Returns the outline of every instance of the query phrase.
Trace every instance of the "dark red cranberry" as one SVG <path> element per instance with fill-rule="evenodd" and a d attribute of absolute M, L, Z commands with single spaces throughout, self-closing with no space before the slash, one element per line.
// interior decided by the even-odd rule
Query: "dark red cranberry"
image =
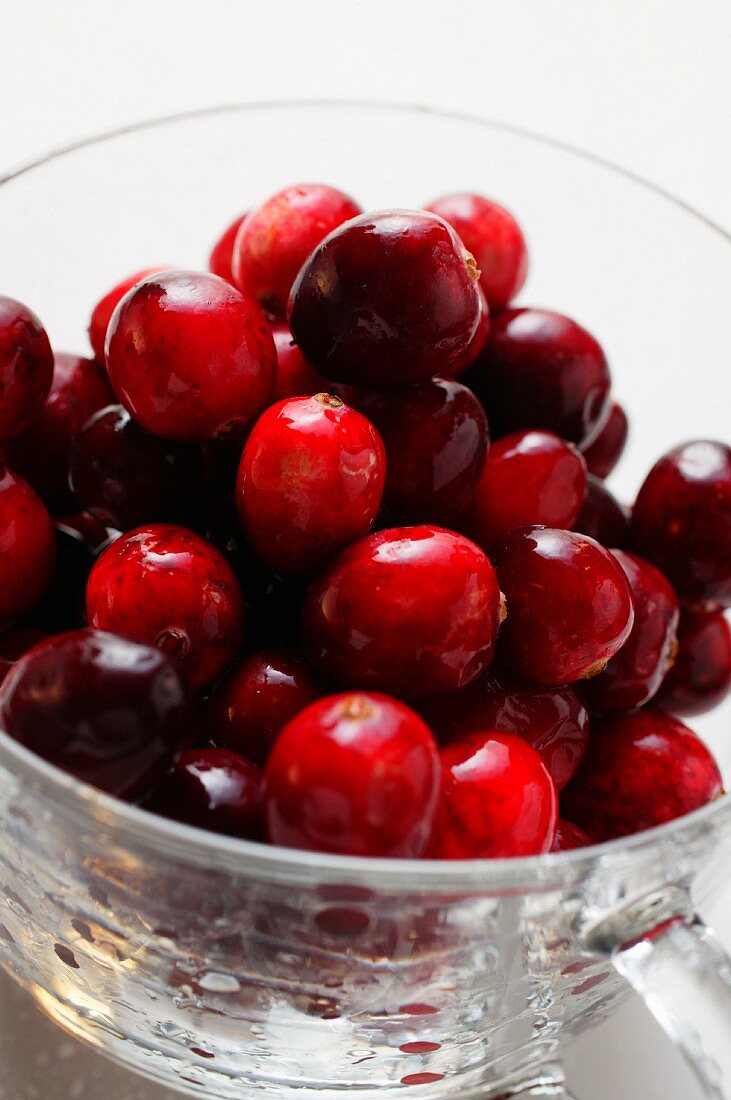
<path fill-rule="evenodd" d="M 42 595 L 50 583 L 54 568 L 56 551 L 53 527 L 48 512 L 40 499 L 30 485 L 8 468 L 0 464 L 0 530 L 2 537 L 0 560 L 0 625 L 10 622 L 28 611 Z"/>
<path fill-rule="evenodd" d="M 263 765 L 276 738 L 287 723 L 298 713 L 322 694 L 321 686 L 303 659 L 291 651 L 265 650 L 251 655 L 229 673 L 214 691 L 204 717 L 206 734 L 215 745 L 241 753 L 258 764 Z"/>
<path fill-rule="evenodd" d="M 562 796 L 562 811 L 598 840 L 605 840 L 638 832 L 677 818 L 718 798 L 723 792 L 722 780 L 716 762 L 701 740 L 686 726 L 671 717 L 649 711 L 609 718 L 594 723 L 588 751 L 576 776 Z"/>
<path fill-rule="evenodd" d="M 248 760 L 234 752 L 218 748 L 183 750 L 169 773 L 146 801 L 144 806 L 149 810 L 180 822 L 219 833 L 255 840 L 264 839 L 263 802 L 263 777 L 259 768 Z"/>
<path fill-rule="evenodd" d="M 42 597 L 23 618 L 23 623 L 48 635 L 73 630 L 85 625 L 85 591 L 90 571 L 99 552 L 99 548 L 88 542 L 86 536 L 73 526 L 57 521 L 53 526 L 56 550 L 54 570 Z"/>
<path fill-rule="evenodd" d="M 90 626 L 155 646 L 178 659 L 192 686 L 198 688 L 215 680 L 239 653 L 243 636 L 244 612 L 243 598 L 236 579 L 223 554 L 191 531 L 174 525 L 155 524 L 129 533 L 116 540 L 98 559 L 90 575 L 87 590 L 87 615 Z"/>
<path fill-rule="evenodd" d="M 675 660 L 665 677 L 655 701 L 656 708 L 682 717 L 702 714 L 721 704 L 731 689 L 731 626 L 721 611 L 705 611 L 683 610 L 680 616 Z"/>
<path fill-rule="evenodd" d="M 343 550 L 309 589 L 303 612 L 302 636 L 305 652 L 317 670 L 335 682 L 390 691 L 409 699 L 463 688 L 489 666 L 492 659 L 503 608 L 495 571 L 487 557 L 469 539 L 436 527 L 420 526 L 379 531 Z"/>
<path fill-rule="evenodd" d="M 560 817 L 557 822 L 553 840 L 550 851 L 555 852 L 575 850 L 592 845 L 594 842 L 586 830 Z"/>
<path fill-rule="evenodd" d="M 235 282 L 243 292 L 251 296 L 268 315 L 277 320 L 284 320 L 289 294 L 294 280 L 306 259 L 327 235 L 343 223 L 361 213 L 361 208 L 347 195 L 333 187 L 317 184 L 303 184 L 289 187 L 275 194 L 247 217 L 234 243 L 232 265 Z"/>
<path fill-rule="evenodd" d="M 170 271 L 143 280 L 121 300 L 108 327 L 106 356 L 109 376 L 117 397 L 144 428 L 165 438 L 187 441 L 241 437 L 246 427 L 270 401 L 275 385 L 276 353 L 271 333 L 258 307 L 232 286 L 215 275 L 186 271 Z"/>
<path fill-rule="evenodd" d="M 539 753 L 558 790 L 562 789 L 575 773 L 583 757 L 589 737 L 589 717 L 585 706 L 571 687 L 540 688 L 520 680 L 494 667 L 461 691 L 425 701 L 419 709 L 440 741 L 450 741 L 468 734 L 488 730 L 517 734 Z"/>
<path fill-rule="evenodd" d="M 97 304 L 92 313 L 88 329 L 89 340 L 95 357 L 99 363 L 104 364 L 105 360 L 105 344 L 108 326 L 116 307 L 123 297 L 135 286 L 144 279 L 170 269 L 159 266 L 141 270 L 126 278 L 112 288 Z"/>
<path fill-rule="evenodd" d="M 656 463 L 642 485 L 632 512 L 632 538 L 637 551 L 660 568 L 670 581 L 681 599 L 693 604 L 709 603 L 731 607 L 731 446 L 711 441 L 694 441 L 674 448 Z"/>
<path fill-rule="evenodd" d="M 478 295 L 480 306 L 479 322 L 472 339 L 459 359 L 452 364 L 448 371 L 442 372 L 444 377 L 457 377 L 463 373 L 476 361 L 486 345 L 490 330 L 490 313 L 486 297 L 478 282 Z"/>
<path fill-rule="evenodd" d="M 572 532 L 543 527 L 528 527 L 514 531 L 496 546 L 492 556 L 507 603 L 507 618 L 501 632 L 500 649 L 502 659 L 510 670 L 540 684 L 551 685 L 572 682 L 598 674 L 629 637 L 634 617 L 629 583 L 618 561 L 594 540 Z"/>
<path fill-rule="evenodd" d="M 622 406 L 616 402 L 611 402 L 608 417 L 599 433 L 589 445 L 584 448 L 584 454 L 589 472 L 599 478 L 606 478 L 618 463 L 626 446 L 629 428 L 627 416 Z"/>
<path fill-rule="evenodd" d="M 306 359 L 293 339 L 291 332 L 286 324 L 276 324 L 271 327 L 277 354 L 277 371 L 274 400 L 278 401 L 293 397 L 311 396 L 328 390 L 328 382 Z"/>
<path fill-rule="evenodd" d="M 378 429 L 386 448 L 386 484 L 383 501 L 383 512 L 389 521 L 397 524 L 428 523 L 447 526 L 471 503 L 485 461 L 489 444 L 488 426 L 480 403 L 469 389 L 455 380 L 434 378 L 394 394 L 375 394 L 360 403 L 360 408 Z"/>
<path fill-rule="evenodd" d="M 450 226 L 437 216 L 422 212 L 397 210 L 365 215 L 350 221 L 327 237 L 302 267 L 292 289 L 289 312 L 290 327 L 305 356 L 331 379 L 380 390 L 392 390 L 448 371 L 463 360 L 481 322 L 477 266 Z"/>
<path fill-rule="evenodd" d="M 32 311 L 16 300 L 0 295 L 0 440 L 10 439 L 22 433 L 40 412 L 50 390 L 53 374 L 53 355 L 47 335 L 39 319 Z"/>
<path fill-rule="evenodd" d="M 469 734 L 443 749 L 441 755 L 442 774 L 440 798 L 429 855 L 438 859 L 507 858 L 540 854 L 549 850 L 554 836 L 558 805 L 555 787 L 538 753 L 520 738 L 510 734 L 484 731 Z"/>
<path fill-rule="evenodd" d="M 60 517 L 56 522 L 56 527 L 68 530 L 73 533 L 87 545 L 91 551 L 98 554 L 107 543 L 113 533 L 113 529 L 107 527 L 89 513 L 82 511 Z"/>
<path fill-rule="evenodd" d="M 244 447 L 236 485 L 236 502 L 241 525 L 263 562 L 276 573 L 309 574 L 324 564 L 339 548 L 368 533 L 376 517 L 384 490 L 386 460 L 383 444 L 372 424 L 359 413 L 345 405 L 340 398 L 322 392 L 312 397 L 293 398 L 272 406 L 259 418 Z"/>
<path fill-rule="evenodd" d="M 637 709 L 651 700 L 657 692 L 675 653 L 679 610 L 677 597 L 663 574 L 651 564 L 636 556 L 615 549 L 613 553 L 629 581 L 634 609 L 634 621 L 630 634 L 621 649 L 609 662 L 604 670 L 584 685 L 583 694 L 592 713 L 613 714 Z"/>
<path fill-rule="evenodd" d="M 288 724 L 275 743 L 265 768 L 265 801 L 269 838 L 275 845 L 362 856 L 419 857 L 424 851 L 432 829 L 439 784 L 439 755 L 435 741 L 425 723 L 403 703 L 381 694 L 347 694 L 331 696 L 311 704 Z"/>
<path fill-rule="evenodd" d="M 109 793 L 129 798 L 142 794 L 165 769 L 187 735 L 189 715 L 185 688 L 173 661 L 155 649 L 102 632 L 80 630 L 47 639 L 25 654 L 16 664 L 0 688 L 0 722 L 9 735 L 51 763 Z"/>
<path fill-rule="evenodd" d="M 477 194 L 460 193 L 443 197 L 430 204 L 427 208 L 442 217 L 453 226 L 466 247 L 474 256 L 480 272 L 480 283 L 491 309 L 496 311 L 505 308 L 520 291 L 526 280 L 528 269 L 528 254 L 525 239 L 517 222 L 511 213 L 497 203 Z"/>
<path fill-rule="evenodd" d="M 483 401 L 491 427 L 496 437 L 527 428 L 549 430 L 579 445 L 589 444 L 603 425 L 608 412 L 610 373 L 602 348 L 592 335 L 572 320 L 558 313 L 536 309 L 508 309 L 494 316 L 485 350 L 465 379 Z"/>
<path fill-rule="evenodd" d="M 487 551 L 500 539 L 516 528 L 536 524 L 559 528 L 570 528 L 579 515 L 586 492 L 587 476 L 584 459 L 577 449 L 551 432 L 530 430 L 511 434 L 493 444 L 466 521 L 468 533 Z"/>
<path fill-rule="evenodd" d="M 2 683 L 8 674 L 20 658 L 30 649 L 42 641 L 46 636 L 43 632 L 31 627 L 22 627 L 18 628 L 11 628 L 0 633 L 0 683 Z"/>
<path fill-rule="evenodd" d="M 247 215 L 243 214 L 233 220 L 225 230 L 214 246 L 210 254 L 208 266 L 212 273 L 224 279 L 231 284 L 235 285 L 232 269 L 232 259 L 234 243 L 239 230 Z"/>
<path fill-rule="evenodd" d="M 587 480 L 587 491 L 584 503 L 573 527 L 575 531 L 591 537 L 606 547 L 621 548 L 626 546 L 629 536 L 629 510 L 618 501 L 601 480 L 590 473 Z"/>

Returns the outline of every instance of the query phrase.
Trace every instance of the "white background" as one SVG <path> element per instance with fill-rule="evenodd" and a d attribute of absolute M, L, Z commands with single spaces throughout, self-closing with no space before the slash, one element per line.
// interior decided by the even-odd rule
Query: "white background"
<path fill-rule="evenodd" d="M 351 97 L 416 102 L 482 114 L 569 141 L 631 168 L 731 228 L 731 5 L 725 0 L 373 0 L 267 0 L 110 0 L 59 3 L 52 0 L 0 0 L 0 170 L 71 139 L 144 117 L 222 102 L 310 97 Z M 173 1095 L 144 1085 L 62 1037 L 2 978 L 0 982 L 0 1100 L 168 1100 Z M 682 1063 L 638 1004 L 633 1004 L 576 1046 L 569 1065 L 572 1084 L 580 1100 L 696 1100 L 697 1092 Z M 731 891 L 710 916 L 731 948 Z"/>

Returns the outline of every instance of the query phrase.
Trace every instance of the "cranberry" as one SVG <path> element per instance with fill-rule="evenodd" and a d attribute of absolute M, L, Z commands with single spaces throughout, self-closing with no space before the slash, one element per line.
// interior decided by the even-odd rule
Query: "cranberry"
<path fill-rule="evenodd" d="M 118 398 L 145 429 L 165 438 L 189 441 L 238 437 L 269 401 L 273 393 L 276 369 L 276 352 L 271 334 L 257 306 L 218 276 L 186 271 L 169 271 L 141 282 L 121 300 L 108 327 L 106 355 L 110 380 Z"/>
<path fill-rule="evenodd" d="M 382 441 L 370 422 L 338 398 L 321 392 L 313 397 L 292 398 L 274 405 L 261 416 L 246 442 L 237 479 L 237 507 L 241 524 L 259 556 L 275 572 L 308 574 L 325 563 L 333 553 L 369 531 L 379 510 L 385 479 L 385 454 Z"/>
<path fill-rule="evenodd" d="M 142 793 L 163 772 L 188 733 L 188 711 L 185 688 L 173 662 L 159 651 L 103 632 L 81 630 L 52 637 L 34 647 L 19 660 L 0 688 L 0 721 L 10 736 L 54 765 L 110 793 L 131 799 Z"/>
<path fill-rule="evenodd" d="M 64 529 L 75 535 L 79 539 L 93 552 L 98 554 L 110 540 L 110 536 L 120 534 L 103 524 L 88 512 L 81 511 L 73 514 L 60 517 L 56 522 L 57 529 Z"/>
<path fill-rule="evenodd" d="M 56 554 L 53 527 L 47 510 L 30 485 L 8 468 L 0 464 L 0 530 L 2 537 L 0 560 L 0 625 L 13 620 L 29 610 L 45 591 L 52 577 Z"/>
<path fill-rule="evenodd" d="M 408 698 L 455 690 L 475 679 L 492 661 L 503 602 L 492 564 L 476 545 L 456 533 L 429 526 L 383 530 L 348 546 L 310 586 L 303 611 L 302 634 L 305 651 L 316 669 L 339 683 L 388 690 Z"/>
<path fill-rule="evenodd" d="M 493 558 L 501 587 L 506 596 L 508 615 L 501 634 L 500 649 L 503 660 L 512 672 L 545 685 L 568 683 L 594 675 L 602 669 L 626 641 L 633 623 L 633 610 L 629 583 L 618 561 L 594 540 L 572 532 L 542 527 L 526 527 L 512 532 L 494 549 Z"/>
<path fill-rule="evenodd" d="M 260 841 L 264 835 L 263 808 L 263 777 L 259 768 L 236 753 L 218 748 L 199 749 L 185 749 L 178 757 L 171 771 L 145 802 L 145 807 L 154 812 L 181 822 L 216 832 Z"/>
<path fill-rule="evenodd" d="M 228 226 L 214 246 L 210 254 L 208 265 L 210 272 L 222 278 L 231 284 L 235 285 L 232 269 L 232 263 L 234 243 L 240 228 L 247 215 L 243 214 L 234 219 Z"/>
<path fill-rule="evenodd" d="M 140 282 L 150 276 L 158 274 L 170 269 L 158 266 L 141 270 L 123 280 L 113 288 L 97 303 L 92 313 L 88 329 L 89 340 L 96 360 L 102 365 L 105 361 L 105 346 L 107 331 L 113 314 L 118 304 L 127 293 Z"/>
<path fill-rule="evenodd" d="M 589 846 L 595 843 L 586 830 L 560 817 L 557 822 L 553 840 L 550 851 L 555 852 L 575 850 Z"/>
<path fill-rule="evenodd" d="M 242 642 L 244 614 L 243 599 L 234 574 L 221 553 L 193 532 L 179 526 L 157 524 L 135 530 L 116 540 L 100 557 L 92 570 L 87 587 L 87 616 L 91 626 L 156 646 L 179 660 L 193 687 L 200 687 L 215 680 L 238 654 Z"/>
<path fill-rule="evenodd" d="M 206 732 L 215 745 L 241 753 L 258 764 L 263 765 L 276 738 L 289 721 L 322 693 L 318 682 L 304 661 L 295 652 L 267 650 L 249 656 L 222 681 L 215 690 L 205 713 Z"/>
<path fill-rule="evenodd" d="M 265 769 L 265 806 L 270 840 L 275 844 L 298 848 L 362 856 L 416 857 L 423 854 L 432 829 L 439 784 L 439 756 L 436 744 L 426 724 L 404 704 L 381 694 L 350 694 L 333 695 L 311 704 L 285 727 L 274 745 Z"/>
<path fill-rule="evenodd" d="M 291 329 L 305 356 L 331 379 L 389 391 L 448 371 L 463 360 L 481 322 L 481 308 L 476 283 L 479 270 L 452 229 L 442 219 L 428 213 L 397 210 L 365 215 L 350 221 L 327 237 L 303 266 L 292 288 L 289 315 Z"/>
<path fill-rule="evenodd" d="M 457 694 L 453 693 L 428 700 L 420 706 L 420 711 L 440 741 L 449 741 L 467 734 L 488 730 L 516 734 L 538 751 L 558 790 L 562 789 L 573 776 L 583 757 L 589 737 L 589 721 L 587 709 L 571 687 L 545 689 L 526 683 L 494 667 Z"/>
<path fill-rule="evenodd" d="M 490 335 L 483 353 L 466 378 L 484 403 L 491 427 L 497 436 L 528 428 L 548 429 L 579 445 L 587 445 L 600 430 L 608 413 L 610 373 L 602 348 L 593 336 L 568 317 L 544 309 L 507 309 L 493 317 Z"/>
<path fill-rule="evenodd" d="M 21 627 L 8 630 L 0 633 L 0 685 L 22 655 L 30 649 L 44 639 L 46 635 L 41 631 L 31 627 Z"/>
<path fill-rule="evenodd" d="M 629 536 L 629 510 L 619 503 L 603 482 L 590 473 L 587 480 L 587 492 L 582 508 L 573 526 L 573 530 L 588 536 L 607 547 L 623 547 L 627 544 Z"/>
<path fill-rule="evenodd" d="M 55 565 L 49 582 L 42 597 L 24 617 L 24 623 L 49 635 L 85 626 L 85 591 L 88 578 L 99 549 L 88 542 L 86 536 L 73 526 L 58 520 L 54 525 L 55 547 Z"/>
<path fill-rule="evenodd" d="M 453 380 L 434 378 L 395 394 L 383 395 L 375 394 L 363 401 L 359 407 L 375 425 L 384 441 L 386 449 L 386 484 L 383 502 L 383 513 L 394 523 L 431 523 L 448 526 L 471 502 L 484 465 L 489 443 L 487 422 L 480 403 L 468 388 Z"/>
<path fill-rule="evenodd" d="M 291 397 L 312 396 L 328 389 L 327 380 L 308 362 L 295 342 L 287 324 L 276 324 L 271 327 L 277 354 L 277 373 L 274 400 L 283 400 Z"/>
<path fill-rule="evenodd" d="M 539 524 L 557 528 L 570 528 L 579 515 L 586 491 L 587 477 L 585 461 L 577 449 L 550 432 L 529 430 L 511 434 L 493 444 L 469 514 L 468 532 L 487 552 L 496 541 L 518 527 Z"/>
<path fill-rule="evenodd" d="M 589 445 L 584 448 L 584 454 L 589 472 L 599 478 L 606 478 L 617 464 L 626 446 L 629 428 L 627 416 L 622 406 L 616 402 L 611 402 L 608 417 L 599 433 Z"/>
<path fill-rule="evenodd" d="M 648 475 L 639 492 L 632 514 L 632 534 L 635 548 L 664 572 L 682 600 L 697 604 L 706 602 L 731 607 L 731 447 L 718 442 L 694 441 L 674 448 L 658 461 Z"/>
<path fill-rule="evenodd" d="M 33 312 L 16 300 L 0 295 L 0 440 L 12 438 L 22 433 L 39 413 L 50 390 L 53 374 L 53 355 L 47 335 L 39 319 Z"/>
<path fill-rule="evenodd" d="M 474 256 L 480 272 L 480 283 L 492 311 L 505 308 L 524 286 L 528 271 L 528 256 L 526 243 L 518 223 L 509 211 L 497 203 L 477 194 L 460 193 L 446 196 L 431 203 L 427 208 L 442 217 L 453 226 L 466 247 Z"/>
<path fill-rule="evenodd" d="M 335 188 L 318 184 L 304 184 L 289 187 L 277 193 L 249 215 L 236 238 L 233 251 L 232 267 L 235 281 L 244 293 L 251 295 L 265 312 L 275 319 L 284 320 L 290 289 L 303 263 L 325 237 L 343 223 L 361 213 L 361 208 L 348 196 Z"/>
<path fill-rule="evenodd" d="M 656 708 L 681 716 L 690 716 L 704 713 L 721 704 L 731 689 L 731 626 L 721 611 L 705 611 L 683 610 L 681 613 L 677 639 L 678 645 L 675 661 L 666 675 L 655 701 Z"/>
<path fill-rule="evenodd" d="M 671 717 L 649 711 L 609 718 L 594 723 L 589 747 L 581 768 L 562 796 L 562 808 L 579 826 L 587 828 L 600 841 L 638 832 L 677 818 L 721 796 L 723 792 L 722 781 L 716 762 L 701 740 L 686 726 Z"/>
<path fill-rule="evenodd" d="M 470 367 L 478 358 L 484 349 L 490 332 L 490 313 L 486 297 L 479 283 L 477 287 L 480 308 L 480 314 L 478 324 L 472 339 L 465 349 L 463 355 L 455 362 L 451 366 L 448 371 L 442 372 L 445 377 L 457 377 Z"/>
<path fill-rule="evenodd" d="M 441 755 L 442 773 L 441 794 L 429 855 L 436 859 L 503 858 L 535 855 L 548 851 L 553 839 L 557 815 L 557 797 L 554 785 L 538 753 L 518 736 L 488 731 L 469 734 L 443 749 Z"/>

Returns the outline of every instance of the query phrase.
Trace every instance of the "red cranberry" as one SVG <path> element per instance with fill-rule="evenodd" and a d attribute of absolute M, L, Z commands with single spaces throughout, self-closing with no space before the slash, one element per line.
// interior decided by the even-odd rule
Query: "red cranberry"
<path fill-rule="evenodd" d="M 275 743 L 265 768 L 265 805 L 270 840 L 277 845 L 360 856 L 416 857 L 423 854 L 432 828 L 439 785 L 439 756 L 436 744 L 426 724 L 404 704 L 387 696 L 371 693 L 334 695 L 311 704 L 288 724 Z"/>
<path fill-rule="evenodd" d="M 457 377 L 469 368 L 478 358 L 484 349 L 490 332 L 490 313 L 486 297 L 479 283 L 477 287 L 480 308 L 480 314 L 478 324 L 472 339 L 459 359 L 451 365 L 448 371 L 442 372 L 445 377 Z"/>
<path fill-rule="evenodd" d="M 295 652 L 267 650 L 249 656 L 218 685 L 213 694 L 205 714 L 206 733 L 215 745 L 241 753 L 258 764 L 263 765 L 276 738 L 289 721 L 322 693 L 318 682 L 304 661 Z"/>
<path fill-rule="evenodd" d="M 303 610 L 302 635 L 305 652 L 317 670 L 335 682 L 386 690 L 410 699 L 462 688 L 487 668 L 493 657 L 498 629 L 503 612 L 502 600 L 493 566 L 476 545 L 456 533 L 429 526 L 383 530 L 347 547 L 310 586 Z"/>
<path fill-rule="evenodd" d="M 723 792 L 722 781 L 716 762 L 701 740 L 686 726 L 671 717 L 649 711 L 609 718 L 594 723 L 589 748 L 579 772 L 562 796 L 562 810 L 600 841 L 638 832 L 677 818 L 721 796 Z"/>
<path fill-rule="evenodd" d="M 575 850 L 592 845 L 594 842 L 586 830 L 560 817 L 557 822 L 553 840 L 550 851 L 555 852 Z"/>
<path fill-rule="evenodd" d="M 587 491 L 584 503 L 573 527 L 575 531 L 591 537 L 606 547 L 625 547 L 629 537 L 629 510 L 619 503 L 603 482 L 590 473 L 587 480 Z"/>
<path fill-rule="evenodd" d="M 0 464 L 0 531 L 2 535 L 2 552 L 0 556 L 0 625 L 12 621 L 30 609 L 46 590 L 53 574 L 56 553 L 53 527 L 47 510 L 32 488 L 20 477 L 4 466 Z"/>
<path fill-rule="evenodd" d="M 493 444 L 469 514 L 468 532 L 487 552 L 494 543 L 518 527 L 539 524 L 557 528 L 570 528 L 579 515 L 586 491 L 587 477 L 585 461 L 577 449 L 550 432 L 529 430 L 512 434 Z"/>
<path fill-rule="evenodd" d="M 428 700 L 420 706 L 420 711 L 438 738 L 443 741 L 451 741 L 466 734 L 489 730 L 516 734 L 529 743 L 541 756 L 544 764 L 558 790 L 562 789 L 573 776 L 583 757 L 589 737 L 589 716 L 584 704 L 570 687 L 540 688 L 522 681 L 494 667 L 458 693 L 452 693 Z"/>
<path fill-rule="evenodd" d="M 490 334 L 484 352 L 466 378 L 485 405 L 491 427 L 497 436 L 528 428 L 547 429 L 579 445 L 586 445 L 602 427 L 608 412 L 610 373 L 602 348 L 592 335 L 569 318 L 557 313 L 536 309 L 508 309 L 493 317 Z"/>
<path fill-rule="evenodd" d="M 480 403 L 468 388 L 453 380 L 434 378 L 395 394 L 384 395 L 374 394 L 361 403 L 360 408 L 378 429 L 386 448 L 386 483 L 382 510 L 391 522 L 402 524 L 429 523 L 448 526 L 472 501 L 488 450 L 489 437 L 486 419 Z"/>
<path fill-rule="evenodd" d="M 192 686 L 198 688 L 215 680 L 238 654 L 242 642 L 244 615 L 243 599 L 235 576 L 222 554 L 192 531 L 173 525 L 155 524 L 132 532 L 116 540 L 100 557 L 92 570 L 87 587 L 87 617 L 91 626 L 156 646 L 179 660 Z"/>
<path fill-rule="evenodd" d="M 33 648 L 19 660 L 0 688 L 0 721 L 9 735 L 54 765 L 110 793 L 129 798 L 137 797 L 163 772 L 188 733 L 188 710 L 185 688 L 173 661 L 157 650 L 102 632 L 80 630 L 50 638 Z"/>
<path fill-rule="evenodd" d="M 304 264 L 292 288 L 289 312 L 290 327 L 305 356 L 330 378 L 375 389 L 391 390 L 446 372 L 462 361 L 481 323 L 476 264 L 450 226 L 435 215 L 399 210 L 364 215 L 349 222 L 328 236 Z"/>
<path fill-rule="evenodd" d="M 145 279 L 124 297 L 115 311 L 107 335 L 107 368 L 117 397 L 144 428 L 165 438 L 189 441 L 238 437 L 270 400 L 274 387 L 277 360 L 272 336 L 258 308 L 231 285 L 214 275 L 184 271 L 171 271 Z"/>
<path fill-rule="evenodd" d="M 379 510 L 385 479 L 385 452 L 379 434 L 364 416 L 345 405 L 340 398 L 323 393 L 310 397 L 295 398 L 275 404 L 261 416 L 246 442 L 237 479 L 237 507 L 241 524 L 259 556 L 272 571 L 306 575 L 324 564 L 333 553 L 369 531 Z"/>
<path fill-rule="evenodd" d="M 263 777 L 259 768 L 236 753 L 218 748 L 199 749 L 184 750 L 178 757 L 171 771 L 145 802 L 146 809 L 181 822 L 216 832 L 259 841 L 264 838 L 263 805 Z"/>
<path fill-rule="evenodd" d="M 44 639 L 46 635 L 41 631 L 31 627 L 23 627 L 19 628 L 12 628 L 0 633 L 0 685 L 19 659 L 30 649 Z"/>
<path fill-rule="evenodd" d="M 658 461 L 648 475 L 639 492 L 632 514 L 632 535 L 636 549 L 665 573 L 681 599 L 698 605 L 706 602 L 731 607 L 731 447 L 718 442 L 694 441 L 674 448 Z"/>
<path fill-rule="evenodd" d="M 233 220 L 228 226 L 214 246 L 210 254 L 208 266 L 210 271 L 235 286 L 232 268 L 232 263 L 234 243 L 239 230 L 247 215 L 243 214 Z"/>
<path fill-rule="evenodd" d="M 731 626 L 721 611 L 681 611 L 677 640 L 678 645 L 675 661 L 666 675 L 655 701 L 656 708 L 684 717 L 702 714 L 721 704 L 731 689 Z"/>
<path fill-rule="evenodd" d="M 606 478 L 617 464 L 622 455 L 627 441 L 629 428 L 627 416 L 622 406 L 616 402 L 611 402 L 608 417 L 599 433 L 589 445 L 584 448 L 584 454 L 589 472 L 599 478 Z"/>
<path fill-rule="evenodd" d="M 89 513 L 83 511 L 61 517 L 56 522 L 56 528 L 66 530 L 73 534 L 85 544 L 91 552 L 98 554 L 110 540 L 110 536 L 114 533 L 112 529 L 104 525 Z"/>
<path fill-rule="evenodd" d="M 572 532 L 542 527 L 528 527 L 514 531 L 496 547 L 492 556 L 507 603 L 508 615 L 501 634 L 500 647 L 502 658 L 511 671 L 543 685 L 569 683 L 594 675 L 602 669 L 626 641 L 633 623 L 633 610 L 629 583 L 618 561 L 594 540 Z"/>
<path fill-rule="evenodd" d="M 332 187 L 316 184 L 303 184 L 289 187 L 274 195 L 248 216 L 235 240 L 232 263 L 235 282 L 243 292 L 253 297 L 264 311 L 277 320 L 284 320 L 290 289 L 303 263 L 325 237 L 343 223 L 360 214 L 362 210 L 348 195 Z"/>
<path fill-rule="evenodd" d="M 528 256 L 526 243 L 518 223 L 509 211 L 495 202 L 476 194 L 462 193 L 445 196 L 426 207 L 442 217 L 453 226 L 466 247 L 474 256 L 480 272 L 480 282 L 491 310 L 504 309 L 523 287 L 528 271 Z"/>
<path fill-rule="evenodd" d="M 107 293 L 97 304 L 92 313 L 88 329 L 89 340 L 95 357 L 99 363 L 104 364 L 105 360 L 105 346 L 107 331 L 112 316 L 118 304 L 129 291 L 140 282 L 150 276 L 158 274 L 170 269 L 158 266 L 144 269 L 124 279 Z"/>
<path fill-rule="evenodd" d="M 293 397 L 312 396 L 328 389 L 328 382 L 306 359 L 295 342 L 289 329 L 285 324 L 276 324 L 271 327 L 277 354 L 277 370 L 274 400 L 278 401 Z"/>
<path fill-rule="evenodd" d="M 557 814 L 557 797 L 554 785 L 538 753 L 520 738 L 510 734 L 483 731 L 469 734 L 443 749 L 441 755 L 442 773 L 441 794 L 429 856 L 439 859 L 503 858 L 535 855 L 549 850 L 554 836 Z"/>
<path fill-rule="evenodd" d="M 50 390 L 53 374 L 53 355 L 47 335 L 39 319 L 33 312 L 16 300 L 0 295 L 0 440 L 12 438 L 22 433 L 38 415 Z"/>

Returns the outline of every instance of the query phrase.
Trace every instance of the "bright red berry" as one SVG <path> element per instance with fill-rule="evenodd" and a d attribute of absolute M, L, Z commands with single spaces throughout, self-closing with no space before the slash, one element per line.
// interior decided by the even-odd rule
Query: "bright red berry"
<path fill-rule="evenodd" d="M 629 510 L 619 502 L 602 481 L 590 473 L 587 480 L 587 492 L 582 508 L 573 526 L 573 530 L 593 538 L 607 548 L 625 548 L 629 539 Z"/>
<path fill-rule="evenodd" d="M 731 626 L 722 611 L 698 611 L 683 609 L 680 616 L 675 659 L 664 679 L 654 705 L 659 709 L 682 717 L 702 714 L 720 705 L 731 690 Z"/>
<path fill-rule="evenodd" d="M 601 430 L 591 443 L 583 449 L 589 472 L 599 478 L 606 478 L 617 464 L 625 448 L 629 429 L 628 418 L 622 406 L 616 402 L 611 402 L 609 414 Z"/>
<path fill-rule="evenodd" d="M 286 324 L 275 324 L 271 327 L 277 354 L 277 370 L 274 400 L 278 401 L 293 397 L 311 396 L 328 390 L 328 382 L 306 359 L 295 342 L 289 329 Z"/>
<path fill-rule="evenodd" d="M 231 284 L 235 285 L 232 269 L 232 261 L 234 244 L 239 230 L 247 215 L 243 214 L 233 220 L 227 227 L 212 249 L 209 257 L 208 268 L 214 274 L 224 279 Z"/>
<path fill-rule="evenodd" d="M 47 335 L 39 319 L 32 311 L 16 300 L 0 295 L 0 440 L 10 439 L 21 434 L 38 415 L 50 390 L 53 374 L 53 355 Z"/>
<path fill-rule="evenodd" d="M 594 843 L 590 835 L 582 828 L 560 817 L 557 822 L 553 840 L 550 851 L 555 852 L 575 850 L 589 846 Z"/>
<path fill-rule="evenodd" d="M 150 276 L 170 269 L 159 266 L 143 269 L 129 276 L 113 287 L 95 306 L 91 316 L 88 328 L 89 340 L 96 360 L 101 364 L 105 364 L 105 344 L 109 323 L 118 304 L 129 291 L 140 282 Z"/>
<path fill-rule="evenodd" d="M 221 748 L 186 749 L 178 756 L 171 770 L 145 802 L 145 808 L 169 818 L 215 832 L 255 840 L 264 839 L 263 802 L 263 775 L 258 767 L 238 754 Z"/>
<path fill-rule="evenodd" d="M 2 537 L 0 560 L 0 625 L 11 622 L 29 610 L 44 593 L 52 579 L 56 555 L 56 543 L 51 519 L 44 505 L 31 486 L 7 467 L 0 464 L 0 530 Z"/>

